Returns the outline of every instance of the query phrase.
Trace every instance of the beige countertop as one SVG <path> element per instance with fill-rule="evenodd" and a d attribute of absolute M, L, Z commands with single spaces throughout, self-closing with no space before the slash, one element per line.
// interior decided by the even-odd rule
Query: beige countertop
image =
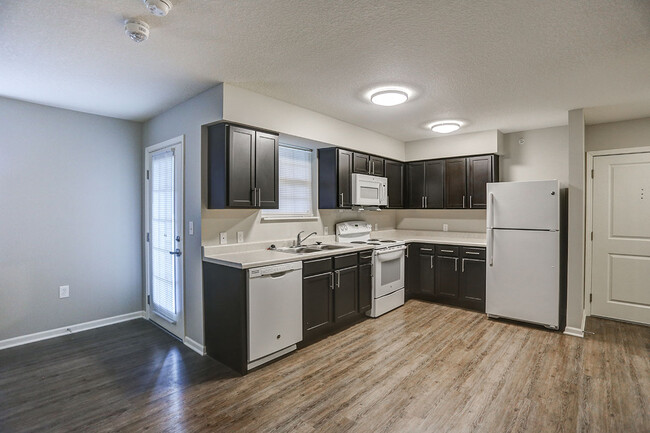
<path fill-rule="evenodd" d="M 301 254 L 295 254 L 267 249 L 272 243 L 278 247 L 290 246 L 292 240 L 285 240 L 211 246 L 203 246 L 203 261 L 243 269 L 304 260 L 343 254 L 371 249 L 368 245 L 350 246 L 346 244 L 336 244 L 334 236 L 323 236 L 316 238 L 310 238 L 306 244 L 311 244 L 318 241 L 328 244 L 346 245 L 350 248 Z M 371 238 L 390 239 L 410 242 L 486 247 L 486 233 L 447 232 L 404 230 L 385 230 L 371 232 Z"/>

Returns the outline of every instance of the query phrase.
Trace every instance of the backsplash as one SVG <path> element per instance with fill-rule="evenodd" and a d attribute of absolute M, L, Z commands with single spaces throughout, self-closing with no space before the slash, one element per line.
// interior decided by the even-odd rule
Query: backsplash
<path fill-rule="evenodd" d="M 448 224 L 448 231 L 459 232 L 486 233 L 486 210 L 410 210 L 406 209 L 397 211 L 395 226 L 397 229 L 408 230 L 418 230 L 439 231 L 443 231 L 443 224 Z"/>
<path fill-rule="evenodd" d="M 303 221 L 299 220 L 279 221 L 265 221 L 261 219 L 261 211 L 252 209 L 240 210 L 234 209 L 218 210 L 202 209 L 202 246 L 219 245 L 219 233 L 227 232 L 228 244 L 237 244 L 237 231 L 244 232 L 244 242 L 253 242 L 295 238 L 298 232 L 304 230 L 306 234 L 315 231 L 322 236 L 324 232 L 324 227 L 328 227 L 329 235 L 333 235 L 335 226 L 338 222 L 354 220 L 363 220 L 372 224 L 373 230 L 375 230 L 375 224 L 379 230 L 395 229 L 397 210 L 368 211 L 338 210 L 318 210 L 318 219 Z"/>

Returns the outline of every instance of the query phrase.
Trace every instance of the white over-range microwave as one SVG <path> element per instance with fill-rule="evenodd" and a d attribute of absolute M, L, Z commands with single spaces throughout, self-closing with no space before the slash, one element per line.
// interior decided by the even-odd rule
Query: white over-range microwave
<path fill-rule="evenodd" d="M 387 178 L 362 174 L 352 174 L 351 178 L 352 182 L 352 205 L 357 206 L 388 206 L 387 185 L 388 181 Z"/>

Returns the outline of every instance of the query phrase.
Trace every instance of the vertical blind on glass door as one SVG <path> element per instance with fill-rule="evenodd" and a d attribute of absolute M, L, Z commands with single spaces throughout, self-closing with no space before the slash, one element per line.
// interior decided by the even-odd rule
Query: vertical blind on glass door
<path fill-rule="evenodd" d="M 176 289 L 176 256 L 169 253 L 175 250 L 175 240 L 174 171 L 174 152 L 170 150 L 152 155 L 151 170 L 151 297 L 152 310 L 160 316 L 173 322 L 177 320 Z"/>
<path fill-rule="evenodd" d="M 296 216 L 309 217 L 313 216 L 312 191 L 312 151 L 286 146 L 279 145 L 279 208 L 264 210 L 262 213 L 273 216 Z"/>

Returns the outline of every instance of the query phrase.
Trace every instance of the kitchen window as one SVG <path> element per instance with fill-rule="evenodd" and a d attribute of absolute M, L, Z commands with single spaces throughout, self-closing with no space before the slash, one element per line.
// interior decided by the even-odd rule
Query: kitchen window
<path fill-rule="evenodd" d="M 313 153 L 311 149 L 294 147 L 281 143 L 279 147 L 279 209 L 262 209 L 262 219 L 291 219 L 314 218 L 314 190 L 312 182 L 314 168 L 312 158 Z"/>

